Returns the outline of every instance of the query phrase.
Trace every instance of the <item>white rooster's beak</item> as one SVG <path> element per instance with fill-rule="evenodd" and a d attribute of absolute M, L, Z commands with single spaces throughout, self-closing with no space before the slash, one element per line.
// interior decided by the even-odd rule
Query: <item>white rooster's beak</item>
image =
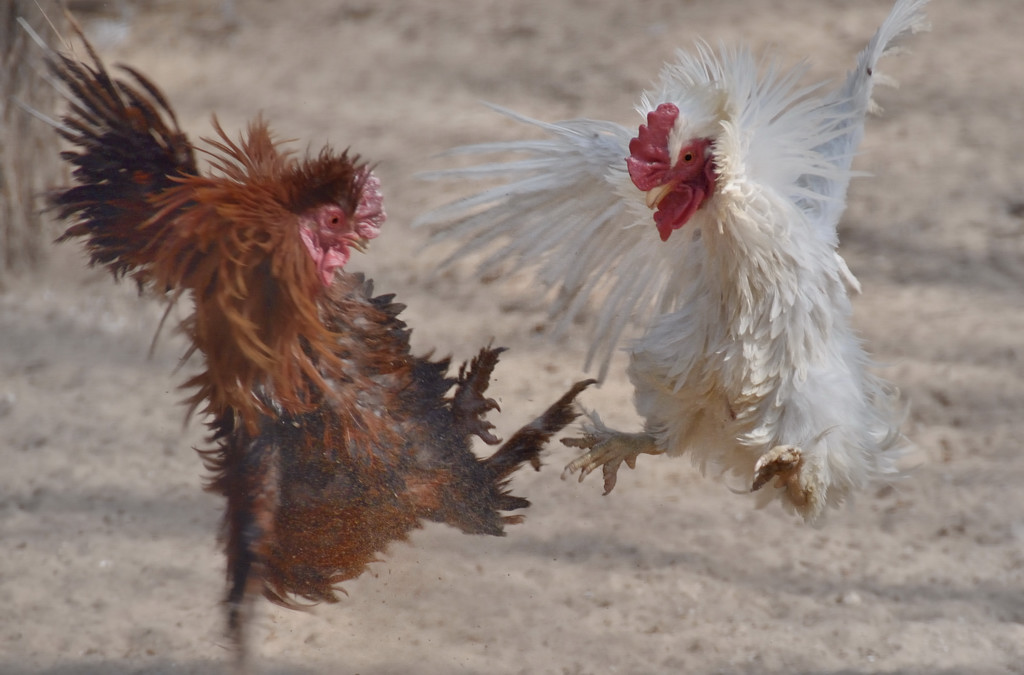
<path fill-rule="evenodd" d="M 670 182 L 647 191 L 645 201 L 648 208 L 652 210 L 656 209 L 660 203 L 669 192 L 671 192 L 674 187 L 673 183 Z"/>

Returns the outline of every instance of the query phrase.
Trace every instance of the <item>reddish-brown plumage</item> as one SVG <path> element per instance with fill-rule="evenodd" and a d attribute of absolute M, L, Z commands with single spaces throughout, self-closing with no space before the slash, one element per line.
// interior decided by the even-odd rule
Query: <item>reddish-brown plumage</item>
<path fill-rule="evenodd" d="M 336 367 L 332 344 L 334 337 L 321 320 L 319 302 L 324 290 L 301 239 L 297 223 L 298 216 L 321 202 L 337 203 L 353 214 L 359 199 L 360 165 L 345 153 L 324 152 L 314 160 L 299 161 L 278 149 L 263 121 L 255 121 L 241 144 L 232 143 L 218 126 L 221 141 L 210 143 L 222 153 L 211 158 L 220 175 L 181 177 L 154 202 L 169 222 L 147 271 L 149 280 L 157 286 L 190 291 L 196 308 L 183 327 L 207 362 L 207 368 L 186 384 L 196 390 L 189 402 L 214 415 L 233 408 L 248 426 L 254 425 L 259 414 L 268 412 L 252 391 L 265 388 L 285 411 L 298 412 L 311 409 L 314 391 L 324 391 L 321 370 Z M 299 181 L 316 172 L 311 194 L 302 193 Z"/>
<path fill-rule="evenodd" d="M 591 382 L 580 382 L 484 460 L 472 453 L 472 436 L 497 445 L 483 416 L 498 405 L 483 395 L 502 349 L 487 348 L 450 378 L 448 360 L 433 361 L 410 353 L 408 331 L 391 296 L 373 296 L 372 284 L 358 275 L 335 271 L 342 256 L 317 248 L 322 262 L 315 264 L 309 246 L 359 245 L 375 235 L 383 216 L 376 180 L 356 157 L 328 150 L 301 160 L 281 150 L 260 118 L 236 144 L 217 126 L 218 140 L 209 141 L 212 173 L 200 176 L 190 147 L 162 96 L 143 76 L 129 70 L 136 83 L 112 80 L 92 50 L 92 66 L 54 55 L 51 69 L 72 91 L 72 108 L 60 133 L 76 148 L 63 155 L 75 168 L 76 185 L 54 193 L 52 202 L 73 223 L 62 238 L 83 238 L 93 260 L 174 301 L 190 302 L 193 309 L 180 326 L 204 365 L 184 386 L 192 390 L 190 405 L 206 415 L 213 447 L 200 453 L 213 476 L 208 487 L 226 498 L 223 538 L 227 555 L 229 628 L 243 658 L 245 619 L 255 593 L 287 606 L 303 601 L 336 601 L 337 583 L 358 576 L 387 546 L 427 520 L 442 521 L 469 533 L 502 535 L 504 526 L 522 519 L 505 513 L 530 504 L 508 492 L 508 478 L 526 462 L 539 467 L 539 452 L 548 439 L 575 418 L 574 397 Z"/>

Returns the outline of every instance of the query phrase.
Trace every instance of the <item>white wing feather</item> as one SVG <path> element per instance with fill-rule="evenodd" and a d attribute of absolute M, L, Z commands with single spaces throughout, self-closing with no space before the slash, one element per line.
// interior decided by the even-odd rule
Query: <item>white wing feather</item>
<path fill-rule="evenodd" d="M 536 266 L 537 279 L 555 294 L 550 316 L 557 318 L 553 333 L 559 335 L 579 316 L 594 296 L 602 298 L 586 367 L 597 358 L 603 380 L 611 353 L 630 321 L 644 323 L 652 311 L 670 303 L 665 290 L 672 289 L 684 237 L 662 244 L 653 228 L 637 224 L 629 213 L 629 200 L 648 214 L 640 193 L 630 183 L 625 163 L 632 132 L 615 123 L 590 120 L 570 120 L 551 124 L 534 120 L 496 106 L 491 107 L 514 120 L 540 128 L 548 135 L 546 139 L 473 145 L 452 149 L 447 156 L 511 153 L 525 154 L 522 160 L 478 165 L 423 174 L 426 179 L 463 180 L 501 179 L 503 184 L 422 215 L 414 226 L 445 226 L 435 235 L 438 240 L 456 240 L 462 244 L 442 265 L 479 250 L 493 251 L 478 267 L 478 276 L 497 274 L 515 264 Z"/>
<path fill-rule="evenodd" d="M 442 265 L 476 251 L 492 252 L 477 268 L 478 277 L 498 275 L 514 266 L 536 268 L 536 279 L 555 296 L 549 313 L 557 320 L 553 334 L 558 335 L 593 304 L 597 314 L 586 364 L 599 363 L 599 378 L 604 379 L 612 353 L 628 324 L 646 325 L 654 315 L 675 309 L 693 272 L 682 265 L 693 238 L 685 229 L 661 243 L 641 192 L 631 184 L 625 165 L 629 142 L 635 131 L 610 122 L 581 119 L 552 123 L 537 121 L 493 105 L 497 112 L 546 132 L 544 139 L 472 145 L 451 150 L 447 156 L 517 153 L 524 158 L 427 173 L 422 176 L 435 181 L 497 180 L 501 184 L 422 215 L 413 226 L 433 226 L 435 241 L 458 241 L 461 245 Z M 729 159 L 740 164 L 749 178 L 792 200 L 815 225 L 814 230 L 834 248 L 837 244 L 836 226 L 843 210 L 853 156 L 862 136 L 877 63 L 897 38 L 924 27 L 923 0 L 900 0 L 858 59 L 842 87 L 825 97 L 815 96 L 822 85 L 797 86 L 805 67 L 783 71 L 770 61 L 756 61 L 746 50 L 714 49 L 699 42 L 694 53 L 679 52 L 677 62 L 664 67 L 658 87 L 642 96 L 638 111 L 643 115 L 665 99 L 698 113 L 712 109 L 708 85 L 722 93 L 733 110 L 734 123 L 748 135 L 744 156 Z M 848 286 L 859 291 L 858 282 L 836 252 L 838 268 Z"/>
<path fill-rule="evenodd" d="M 815 149 L 840 170 L 830 181 L 818 176 L 803 176 L 800 182 L 813 192 L 831 198 L 818 202 L 821 208 L 815 215 L 823 236 L 832 241 L 836 240 L 836 228 L 844 206 L 849 181 L 853 174 L 848 171 L 864 134 L 865 116 L 870 112 L 881 112 L 871 98 L 874 83 L 896 84 L 876 72 L 878 62 L 882 57 L 898 50 L 896 44 L 901 37 L 928 29 L 924 11 L 927 0 L 903 0 L 896 5 L 865 48 L 858 55 L 855 68 L 849 72 L 843 86 L 831 93 L 824 102 L 834 120 L 835 137 Z"/>

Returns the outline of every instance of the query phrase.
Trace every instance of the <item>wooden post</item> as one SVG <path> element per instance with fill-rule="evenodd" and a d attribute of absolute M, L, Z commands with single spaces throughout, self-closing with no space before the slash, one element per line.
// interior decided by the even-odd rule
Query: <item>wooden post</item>
<path fill-rule="evenodd" d="M 58 3 L 32 0 L 0 0 L 0 289 L 12 275 L 37 268 L 45 259 L 49 244 L 54 235 L 54 225 L 44 212 L 43 192 L 56 181 L 62 170 L 59 160 L 59 140 L 53 129 L 30 115 L 19 105 L 18 100 L 50 116 L 55 114 L 56 93 L 43 79 L 43 53 L 19 25 L 17 19 L 21 17 L 52 45 L 56 40 L 48 21 L 53 21 L 59 28 L 63 23 L 63 13 Z M 48 18 L 43 16 L 40 7 L 47 9 Z"/>

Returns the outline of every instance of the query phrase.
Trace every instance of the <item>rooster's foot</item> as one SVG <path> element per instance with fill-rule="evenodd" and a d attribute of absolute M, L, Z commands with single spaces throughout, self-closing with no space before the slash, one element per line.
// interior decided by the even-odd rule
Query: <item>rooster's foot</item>
<path fill-rule="evenodd" d="M 800 448 L 792 445 L 780 445 L 772 448 L 765 454 L 760 457 L 755 465 L 755 473 L 751 491 L 758 491 L 774 478 L 776 488 L 785 487 L 792 502 L 798 509 L 808 504 L 812 497 L 810 488 L 804 485 L 801 472 L 804 466 L 804 457 Z"/>
<path fill-rule="evenodd" d="M 604 478 L 604 494 L 610 493 L 616 484 L 618 469 L 624 461 L 633 470 L 639 454 L 663 454 L 663 450 L 657 448 L 655 440 L 651 435 L 642 433 L 632 434 L 615 431 L 602 426 L 585 428 L 583 437 L 561 439 L 562 443 L 570 447 L 585 448 L 590 450 L 575 459 L 566 466 L 562 474 L 563 481 L 569 475 L 580 471 L 580 482 L 600 465 Z"/>

